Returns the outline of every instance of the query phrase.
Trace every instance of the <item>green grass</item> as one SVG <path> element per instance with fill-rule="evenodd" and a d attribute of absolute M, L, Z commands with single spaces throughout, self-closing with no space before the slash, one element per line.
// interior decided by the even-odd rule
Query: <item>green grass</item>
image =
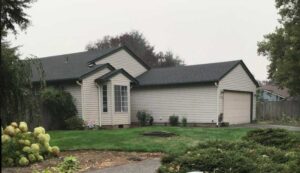
<path fill-rule="evenodd" d="M 239 140 L 251 129 L 247 128 L 191 128 L 175 127 L 153 126 L 154 127 L 133 128 L 125 129 L 103 130 L 68 131 L 50 131 L 51 139 L 51 145 L 55 145 L 59 146 L 61 150 L 95 149 L 100 150 L 108 150 L 131 151 L 158 152 L 172 153 L 185 151 L 188 147 L 195 146 L 199 141 L 216 140 Z M 147 131 L 156 131 L 159 130 L 167 131 L 176 133 L 178 136 L 166 138 L 143 136 L 141 134 Z M 297 131 L 296 136 L 300 138 L 300 133 Z"/>

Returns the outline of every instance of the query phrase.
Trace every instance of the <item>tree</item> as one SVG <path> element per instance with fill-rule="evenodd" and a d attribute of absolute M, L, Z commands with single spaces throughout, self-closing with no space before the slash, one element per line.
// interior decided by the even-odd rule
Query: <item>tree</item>
<path fill-rule="evenodd" d="M 26 61 L 20 60 L 18 51 L 18 47 L 11 47 L 9 42 L 5 41 L 6 36 L 9 31 L 16 35 L 18 26 L 22 30 L 26 29 L 29 23 L 30 22 L 26 13 L 24 13 L 24 9 L 29 8 L 29 6 L 34 0 L 1 0 L 1 48 L 0 71 L 0 114 L 3 125 L 13 120 L 19 120 L 24 118 L 25 111 L 28 106 L 32 107 L 31 92 L 31 70 L 30 65 L 32 61 L 28 60 Z"/>
<path fill-rule="evenodd" d="M 22 30 L 26 29 L 28 26 L 28 25 L 30 22 L 28 18 L 28 16 L 24 11 L 24 9 L 26 9 L 30 7 L 30 4 L 34 2 L 36 0 L 1 0 L 1 34 L 2 34 L 8 31 L 12 31 L 15 34 L 17 34 L 17 32 L 16 28 L 18 27 Z"/>
<path fill-rule="evenodd" d="M 276 7 L 279 11 L 279 15 L 281 16 L 279 20 L 280 26 L 276 28 L 275 32 L 268 34 L 264 36 L 264 40 L 258 43 L 258 54 L 265 56 L 271 61 L 271 63 L 268 68 L 269 78 L 281 87 L 285 87 L 289 89 L 291 95 L 296 95 L 300 94 L 300 0 L 276 0 Z"/>
<path fill-rule="evenodd" d="M 137 31 L 130 31 L 132 32 L 122 34 L 114 37 L 110 36 L 105 36 L 101 39 L 93 43 L 88 44 L 86 47 L 87 50 L 99 50 L 117 47 L 123 45 L 125 45 L 132 50 L 148 64 L 149 66 L 154 67 L 165 67 L 182 65 L 185 63 L 178 56 L 174 56 L 174 55 L 171 51 L 165 52 L 167 53 L 160 52 L 156 53 L 154 50 L 154 46 L 150 45 L 150 44 L 143 35 L 143 34 Z"/>

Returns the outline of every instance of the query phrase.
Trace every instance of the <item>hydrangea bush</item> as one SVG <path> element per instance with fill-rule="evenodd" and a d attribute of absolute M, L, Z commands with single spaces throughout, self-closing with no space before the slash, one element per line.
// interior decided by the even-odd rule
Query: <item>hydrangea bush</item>
<path fill-rule="evenodd" d="M 54 156 L 58 156 L 60 151 L 57 146 L 50 146 L 49 141 L 50 143 L 50 135 L 46 133 L 44 127 L 36 127 L 33 132 L 28 131 L 28 125 L 24 122 L 20 122 L 19 125 L 15 122 L 13 122 L 4 129 L 4 131 L 1 127 L 2 133 L 1 139 L 2 145 L 2 166 L 8 167 L 9 166 L 26 166 L 32 163 L 42 161 L 47 158 Z"/>

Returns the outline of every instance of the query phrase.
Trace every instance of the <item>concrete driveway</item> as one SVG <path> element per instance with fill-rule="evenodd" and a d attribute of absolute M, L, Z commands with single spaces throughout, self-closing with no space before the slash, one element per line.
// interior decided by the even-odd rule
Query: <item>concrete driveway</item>
<path fill-rule="evenodd" d="M 123 165 L 108 168 L 92 171 L 86 172 L 89 173 L 155 173 L 158 168 L 159 168 L 160 164 L 160 159 L 158 158 L 153 158 L 155 159 L 150 159 L 134 163 Z"/>

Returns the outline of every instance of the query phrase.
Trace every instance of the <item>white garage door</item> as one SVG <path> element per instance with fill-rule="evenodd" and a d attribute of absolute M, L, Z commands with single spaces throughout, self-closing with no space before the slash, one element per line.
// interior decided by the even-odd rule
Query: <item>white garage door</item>
<path fill-rule="evenodd" d="M 223 121 L 225 122 L 229 122 L 231 124 L 237 124 L 250 123 L 251 111 L 251 93 L 233 92 L 225 91 L 224 94 L 224 117 Z"/>

